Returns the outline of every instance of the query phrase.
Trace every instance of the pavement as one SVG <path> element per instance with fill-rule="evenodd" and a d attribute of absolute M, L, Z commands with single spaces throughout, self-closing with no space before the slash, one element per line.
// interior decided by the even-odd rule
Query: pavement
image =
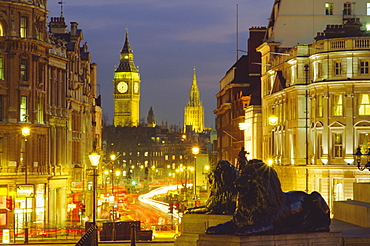
<path fill-rule="evenodd" d="M 369 246 L 370 244 L 370 228 L 366 228 L 355 225 L 341 221 L 333 219 L 331 220 L 330 231 L 333 232 L 342 232 L 343 236 L 343 237 L 347 238 L 351 238 L 351 237 L 355 238 L 356 237 L 360 237 L 369 238 Z"/>

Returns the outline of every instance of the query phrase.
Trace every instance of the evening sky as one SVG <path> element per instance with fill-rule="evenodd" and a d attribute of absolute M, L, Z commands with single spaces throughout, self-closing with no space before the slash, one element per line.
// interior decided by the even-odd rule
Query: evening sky
<path fill-rule="evenodd" d="M 216 108 L 216 94 L 219 90 L 219 82 L 236 60 L 236 15 L 238 11 L 238 37 L 240 50 L 246 50 L 246 44 L 249 32 L 248 28 L 267 25 L 272 6 L 274 0 L 207 0 L 203 1 L 195 0 L 64 0 L 63 7 L 64 16 L 69 29 L 70 22 L 77 22 L 84 35 L 84 42 L 88 43 L 93 62 L 98 64 L 98 81 L 102 98 L 103 114 L 112 124 L 113 114 L 113 75 L 115 67 L 119 64 L 119 53 L 123 46 L 125 35 L 125 29 L 128 28 L 130 45 L 134 52 L 135 65 L 139 66 L 141 77 L 141 97 L 140 118 L 146 118 L 149 110 L 152 105 L 157 124 L 167 120 L 169 124 L 177 124 L 182 126 L 184 108 L 187 102 L 192 81 L 193 67 L 197 69 L 197 80 L 205 112 L 205 121 L 206 127 L 214 127 L 215 116 L 212 111 Z M 61 7 L 58 0 L 48 0 L 49 17 L 58 17 L 61 13 Z M 246 54 L 239 51 L 239 56 Z"/>

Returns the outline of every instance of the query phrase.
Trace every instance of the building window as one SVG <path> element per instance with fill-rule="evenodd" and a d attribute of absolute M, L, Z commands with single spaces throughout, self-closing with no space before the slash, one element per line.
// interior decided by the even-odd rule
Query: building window
<path fill-rule="evenodd" d="M 334 61 L 334 75 L 336 76 L 340 76 L 342 73 L 342 65 L 341 61 Z"/>
<path fill-rule="evenodd" d="M 322 135 L 320 132 L 317 136 L 317 155 L 316 157 L 317 159 L 322 157 L 323 155 L 323 150 L 322 139 Z"/>
<path fill-rule="evenodd" d="M 343 114 L 343 95 L 341 94 L 334 94 L 333 97 L 333 116 L 342 116 Z"/>
<path fill-rule="evenodd" d="M 3 121 L 3 111 L 4 113 L 3 109 L 4 111 L 3 99 L 3 95 L 0 95 L 0 121 Z"/>
<path fill-rule="evenodd" d="M 20 109 L 20 121 L 23 122 L 27 122 L 28 120 L 27 103 L 27 97 L 25 96 L 21 96 Z"/>
<path fill-rule="evenodd" d="M 44 122 L 44 107 L 43 100 L 42 98 L 38 98 L 37 107 L 37 119 L 38 123 L 43 124 Z"/>
<path fill-rule="evenodd" d="M 322 62 L 315 62 L 314 65 L 314 79 L 315 81 L 322 78 Z"/>
<path fill-rule="evenodd" d="M 296 66 L 295 65 L 291 67 L 291 82 L 292 84 L 295 83 L 296 73 Z"/>
<path fill-rule="evenodd" d="M 326 15 L 333 15 L 333 3 L 325 3 L 325 7 Z"/>
<path fill-rule="evenodd" d="M 22 81 L 27 81 L 28 79 L 27 80 L 28 68 L 27 70 L 28 65 L 28 61 L 26 59 L 22 59 L 21 61 L 20 68 L 20 76 Z"/>
<path fill-rule="evenodd" d="M 4 31 L 3 26 L 0 22 L 0 36 L 4 36 Z"/>
<path fill-rule="evenodd" d="M 323 116 L 323 95 L 319 95 L 317 99 L 317 116 L 318 118 L 322 118 Z"/>
<path fill-rule="evenodd" d="M 370 94 L 359 94 L 359 115 L 370 115 Z"/>
<path fill-rule="evenodd" d="M 22 38 L 26 38 L 27 36 L 27 17 L 21 17 L 20 20 L 20 37 Z"/>
<path fill-rule="evenodd" d="M 359 141 L 358 145 L 361 149 L 362 154 L 370 154 L 369 152 L 370 144 L 370 137 L 368 133 L 360 133 L 359 136 Z"/>
<path fill-rule="evenodd" d="M 351 6 L 352 4 L 348 2 L 346 3 L 344 3 L 343 15 L 352 15 Z"/>
<path fill-rule="evenodd" d="M 4 58 L 2 57 L 0 57 L 0 80 L 4 80 Z"/>
<path fill-rule="evenodd" d="M 367 3 L 367 15 L 370 15 L 370 3 Z"/>
<path fill-rule="evenodd" d="M 369 74 L 369 61 L 367 60 L 360 60 L 360 74 Z"/>
<path fill-rule="evenodd" d="M 335 158 L 339 158 L 343 156 L 343 144 L 342 133 L 333 133 L 333 157 Z"/>

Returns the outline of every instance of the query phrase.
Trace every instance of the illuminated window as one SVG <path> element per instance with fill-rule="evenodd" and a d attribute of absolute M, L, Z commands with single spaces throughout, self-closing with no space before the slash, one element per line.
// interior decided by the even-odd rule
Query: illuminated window
<path fill-rule="evenodd" d="M 0 22 L 0 36 L 4 36 L 4 31 L 3 26 Z"/>
<path fill-rule="evenodd" d="M 172 155 L 172 160 L 175 160 L 176 159 L 175 155 Z"/>
<path fill-rule="evenodd" d="M 168 155 L 165 155 L 165 160 L 168 160 Z"/>
<path fill-rule="evenodd" d="M 23 122 L 27 122 L 28 115 L 27 108 L 27 97 L 25 96 L 21 96 L 20 109 L 20 121 Z"/>
<path fill-rule="evenodd" d="M 368 133 L 359 133 L 359 140 L 358 145 L 361 149 L 361 152 L 364 154 L 368 153 L 368 149 L 370 148 L 370 137 Z"/>
<path fill-rule="evenodd" d="M 370 115 L 370 94 L 359 94 L 359 115 Z"/>
<path fill-rule="evenodd" d="M 323 156 L 323 152 L 322 139 L 322 135 L 321 133 L 317 135 L 317 158 L 321 158 Z"/>
<path fill-rule="evenodd" d="M 317 117 L 319 118 L 323 117 L 323 95 L 319 95 L 317 99 Z"/>
<path fill-rule="evenodd" d="M 325 3 L 325 7 L 326 15 L 333 15 L 333 3 Z"/>
<path fill-rule="evenodd" d="M 369 61 L 367 60 L 360 60 L 360 74 L 369 74 Z"/>
<path fill-rule="evenodd" d="M 314 80 L 316 80 L 322 78 L 322 62 L 315 62 L 314 71 L 314 76 L 315 76 Z"/>
<path fill-rule="evenodd" d="M 4 80 L 4 58 L 2 57 L 0 57 L 0 80 Z"/>
<path fill-rule="evenodd" d="M 26 38 L 27 36 L 27 17 L 21 17 L 20 20 L 20 37 L 22 38 Z"/>
<path fill-rule="evenodd" d="M 352 14 L 351 7 L 352 4 L 348 2 L 346 3 L 344 3 L 343 14 L 344 15 L 350 15 Z"/>
<path fill-rule="evenodd" d="M 20 76 L 22 81 L 27 81 L 27 79 L 28 75 L 27 77 L 28 71 L 27 67 L 28 65 L 28 61 L 26 59 L 22 59 L 21 61 L 20 68 Z"/>
<path fill-rule="evenodd" d="M 43 124 L 44 122 L 44 106 L 42 98 L 39 97 L 38 99 L 37 106 L 37 119 L 38 123 Z"/>
<path fill-rule="evenodd" d="M 144 156 L 148 156 L 149 154 L 149 152 L 147 150 L 144 154 Z"/>
<path fill-rule="evenodd" d="M 294 83 L 295 82 L 296 74 L 296 66 L 292 66 L 291 69 L 291 83 Z"/>
<path fill-rule="evenodd" d="M 342 73 L 342 65 L 341 61 L 334 61 L 334 75 L 337 76 L 341 75 Z"/>
<path fill-rule="evenodd" d="M 334 94 L 333 97 L 333 116 L 342 116 L 343 114 L 343 95 L 341 94 Z"/>
<path fill-rule="evenodd" d="M 333 156 L 334 158 L 338 158 L 343 156 L 343 144 L 342 133 L 333 133 Z"/>
<path fill-rule="evenodd" d="M 370 15 L 370 3 L 367 3 L 367 15 Z"/>

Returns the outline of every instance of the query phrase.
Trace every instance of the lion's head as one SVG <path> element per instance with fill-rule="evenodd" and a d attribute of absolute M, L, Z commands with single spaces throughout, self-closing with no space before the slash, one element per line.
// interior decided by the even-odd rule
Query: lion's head
<path fill-rule="evenodd" d="M 233 214 L 236 206 L 236 198 L 237 192 L 234 186 L 234 181 L 239 177 L 239 173 L 235 167 L 225 160 L 220 160 L 217 164 L 216 168 L 209 174 L 208 178 L 210 186 L 210 195 L 207 201 L 206 206 L 211 214 Z"/>
<path fill-rule="evenodd" d="M 238 200 L 238 207 L 235 211 L 233 221 L 238 228 L 242 228 L 246 226 L 266 223 L 266 220 L 271 220 L 275 215 L 274 208 L 281 207 L 283 198 L 280 182 L 274 169 L 268 166 L 260 160 L 251 160 L 245 167 L 242 172 L 240 177 L 234 182 L 236 188 L 239 193 Z"/>

